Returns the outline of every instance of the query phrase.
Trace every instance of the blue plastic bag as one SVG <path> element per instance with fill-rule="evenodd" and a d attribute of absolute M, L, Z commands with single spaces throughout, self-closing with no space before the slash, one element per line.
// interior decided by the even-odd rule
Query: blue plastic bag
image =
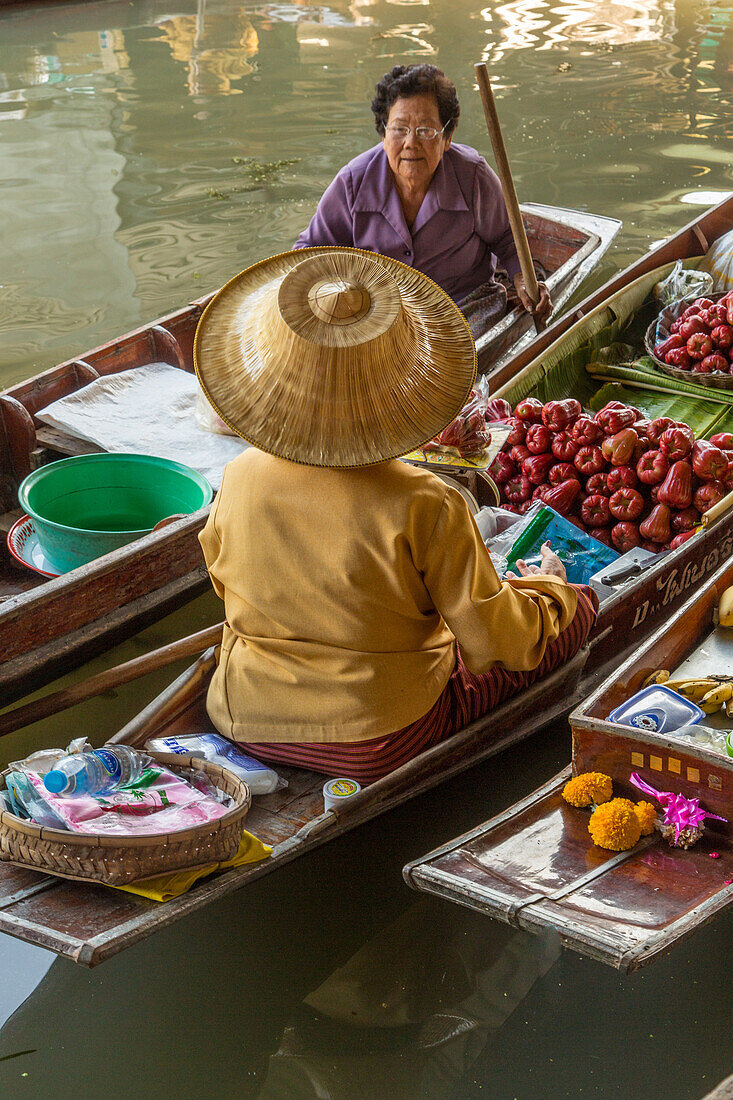
<path fill-rule="evenodd" d="M 620 556 L 616 551 L 595 539 L 548 506 L 544 504 L 537 515 L 525 529 L 513 545 L 508 555 L 507 569 L 516 572 L 516 561 L 522 558 L 526 563 L 539 565 L 541 561 L 540 547 L 547 541 L 565 566 L 568 582 L 585 585 L 591 576 L 616 560 Z"/>

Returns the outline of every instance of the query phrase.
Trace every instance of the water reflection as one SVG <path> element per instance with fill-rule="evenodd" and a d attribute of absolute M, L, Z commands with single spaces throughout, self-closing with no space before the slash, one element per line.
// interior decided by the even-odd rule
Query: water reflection
<path fill-rule="evenodd" d="M 382 31 L 373 37 L 374 51 L 379 57 L 388 58 L 417 55 L 424 58 L 437 53 L 436 47 L 429 41 L 429 37 L 434 34 L 434 26 L 422 23 L 414 25 L 399 24 L 387 31 Z"/>
<path fill-rule="evenodd" d="M 493 1033 L 498 1031 L 560 955 L 559 941 L 550 937 L 530 939 L 503 926 L 493 926 L 488 936 L 480 920 L 458 920 L 446 909 L 419 902 L 381 930 L 305 998 L 286 1026 L 279 1048 L 271 1058 L 259 1100 L 273 1100 L 285 1096 L 326 1096 L 331 1100 L 360 1100 L 382 1094 L 412 1099 L 450 1097 L 481 1054 Z"/>
<path fill-rule="evenodd" d="M 196 15 L 178 15 L 164 19 L 157 23 L 175 61 L 185 63 L 187 70 L 187 87 L 190 95 L 241 94 L 242 88 L 231 87 L 233 83 L 255 71 L 251 61 L 258 51 L 258 36 L 244 8 L 235 8 L 229 3 L 213 0 L 199 0 Z"/>
<path fill-rule="evenodd" d="M 488 146 L 470 65 L 484 53 L 491 66 L 520 197 L 607 212 L 627 221 L 616 247 L 620 261 L 686 220 L 680 200 L 703 177 L 708 191 L 729 189 L 733 34 L 730 2 L 611 0 L 510 0 L 478 10 L 454 0 L 334 0 L 330 3 L 243 3 L 239 0 L 181 0 L 174 13 L 159 0 L 103 6 L 59 9 L 47 33 L 21 12 L 0 14 L 0 134 L 5 216 L 16 229 L 4 251 L 0 295 L 0 382 L 5 383 L 74 355 L 214 288 L 245 264 L 288 247 L 307 222 L 323 189 L 343 163 L 376 140 L 368 106 L 376 78 L 398 60 L 436 59 L 456 81 L 463 102 L 459 138 L 484 150 Z M 297 167 L 258 189 L 246 189 L 237 156 L 264 162 L 300 159 Z"/>

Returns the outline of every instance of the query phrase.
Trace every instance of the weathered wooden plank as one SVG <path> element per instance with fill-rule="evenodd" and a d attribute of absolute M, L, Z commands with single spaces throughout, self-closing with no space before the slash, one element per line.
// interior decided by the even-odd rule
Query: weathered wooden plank
<path fill-rule="evenodd" d="M 51 640 L 36 645 L 28 644 L 22 655 L 0 662 L 0 694 L 4 705 L 11 703 L 49 680 L 61 675 L 86 659 L 90 659 L 103 649 L 115 645 L 179 607 L 197 593 L 204 590 L 208 582 L 198 570 L 173 579 L 169 583 L 128 601 L 95 619 L 90 619 L 80 628 L 64 633 L 59 622 L 55 630 L 49 629 Z M 0 616 L 4 606 L 0 602 Z"/>
<path fill-rule="evenodd" d="M 36 428 L 36 438 L 39 445 L 54 454 L 70 457 L 94 453 L 104 453 L 102 448 L 93 443 L 70 435 L 61 430 L 48 425 L 43 425 Z M 46 461 L 51 460 L 49 455 Z"/>
<path fill-rule="evenodd" d="M 59 880 L 45 874 L 8 864 L 0 863 L 0 909 L 5 908 L 13 904 L 25 893 L 36 892 L 39 887 L 45 887 L 49 884 L 58 884 Z"/>

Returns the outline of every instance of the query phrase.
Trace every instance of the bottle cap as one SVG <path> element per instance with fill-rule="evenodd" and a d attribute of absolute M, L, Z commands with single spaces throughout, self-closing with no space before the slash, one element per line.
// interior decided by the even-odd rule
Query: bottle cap
<path fill-rule="evenodd" d="M 324 804 L 324 809 L 327 810 L 339 808 L 362 789 L 357 781 L 348 778 L 340 777 L 326 782 L 323 788 Z"/>
<path fill-rule="evenodd" d="M 54 793 L 58 793 L 64 789 L 68 783 L 68 778 L 64 773 L 58 770 L 50 770 L 43 779 L 44 785 L 49 792 Z"/>

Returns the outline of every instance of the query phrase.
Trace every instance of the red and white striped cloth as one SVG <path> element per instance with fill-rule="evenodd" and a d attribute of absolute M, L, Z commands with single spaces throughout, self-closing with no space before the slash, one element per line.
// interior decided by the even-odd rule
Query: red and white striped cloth
<path fill-rule="evenodd" d="M 456 666 L 445 688 L 431 709 L 418 720 L 397 732 L 364 741 L 345 743 L 251 743 L 241 746 L 260 760 L 304 768 L 332 776 L 346 776 L 365 784 L 383 777 L 421 752 L 437 744 L 562 665 L 577 653 L 590 632 L 596 618 L 595 599 L 587 585 L 575 585 L 579 604 L 572 622 L 556 639 L 549 643 L 542 661 L 535 671 L 511 672 L 497 667 L 485 674 L 474 675 L 467 670 L 458 654 Z"/>

